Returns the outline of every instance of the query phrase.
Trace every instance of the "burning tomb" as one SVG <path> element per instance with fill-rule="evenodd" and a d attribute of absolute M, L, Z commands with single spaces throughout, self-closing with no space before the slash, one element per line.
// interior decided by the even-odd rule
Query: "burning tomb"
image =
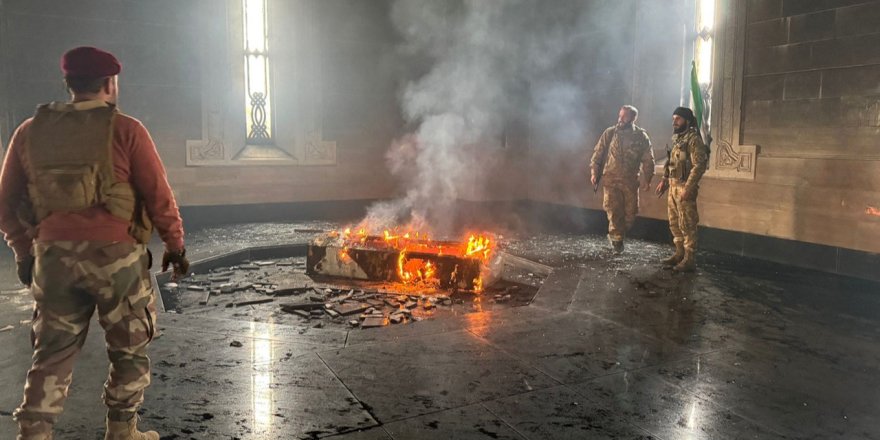
<path fill-rule="evenodd" d="M 429 286 L 456 291 L 460 290 L 478 292 L 482 291 L 484 270 L 493 254 L 494 240 L 485 235 L 470 234 L 465 241 L 443 241 L 430 239 L 427 235 L 411 232 L 401 233 L 385 230 L 382 235 L 371 235 L 364 229 L 354 232 L 348 229 L 340 232 L 332 232 L 317 238 L 308 246 L 307 263 L 307 274 L 373 281 L 387 281 L 410 285 Z"/>

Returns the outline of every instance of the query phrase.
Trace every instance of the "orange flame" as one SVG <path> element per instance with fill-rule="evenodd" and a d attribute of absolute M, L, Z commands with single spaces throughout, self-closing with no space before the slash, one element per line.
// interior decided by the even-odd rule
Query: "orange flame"
<path fill-rule="evenodd" d="M 340 238 L 343 249 L 340 253 L 340 259 L 350 259 L 349 252 L 351 247 L 392 250 L 398 252 L 397 271 L 398 278 L 405 284 L 426 283 L 430 284 L 439 283 L 437 263 L 425 258 L 411 258 L 408 253 L 433 254 L 440 256 L 456 256 L 464 258 L 480 260 L 483 265 L 487 264 L 495 247 L 494 236 L 489 234 L 471 233 L 464 236 L 468 239 L 457 242 L 431 240 L 428 233 L 413 228 L 399 227 L 378 230 L 363 222 L 353 228 L 357 231 L 352 232 L 352 227 L 348 227 L 334 235 Z M 472 281 L 475 292 L 483 291 L 483 280 L 481 276 Z M 457 283 L 458 270 L 444 276 L 450 276 L 449 282 Z"/>

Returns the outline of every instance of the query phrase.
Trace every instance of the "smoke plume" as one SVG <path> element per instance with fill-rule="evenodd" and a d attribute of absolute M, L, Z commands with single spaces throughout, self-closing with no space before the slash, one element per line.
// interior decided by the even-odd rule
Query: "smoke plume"
<path fill-rule="evenodd" d="M 493 176 L 481 174 L 480 149 L 502 147 L 509 121 L 529 121 L 530 135 L 555 147 L 584 148 L 589 99 L 579 82 L 588 66 L 587 60 L 615 59 L 600 53 L 577 53 L 584 41 L 602 22 L 586 12 L 585 1 L 579 0 L 396 0 L 391 11 L 392 23 L 402 39 L 400 49 L 407 61 L 425 67 L 418 77 L 405 83 L 400 92 L 400 106 L 411 133 L 396 140 L 386 155 L 391 172 L 405 185 L 406 193 L 400 199 L 371 206 L 365 222 L 375 228 L 406 224 L 421 230 L 428 227 L 438 234 L 448 233 L 456 201 L 464 194 Z M 602 5 L 594 1 L 589 11 L 602 13 Z M 600 20 L 614 20 L 609 10 Z"/>

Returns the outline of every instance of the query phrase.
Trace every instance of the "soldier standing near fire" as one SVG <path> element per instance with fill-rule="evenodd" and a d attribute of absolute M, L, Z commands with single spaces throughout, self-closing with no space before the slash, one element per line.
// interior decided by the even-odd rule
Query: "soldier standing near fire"
<path fill-rule="evenodd" d="M 697 198 L 699 187 L 699 182 L 707 168 L 709 152 L 700 135 L 696 119 L 691 109 L 684 107 L 677 107 L 673 113 L 673 126 L 672 149 L 667 151 L 668 158 L 665 166 L 663 179 L 655 189 L 659 196 L 668 189 L 668 216 L 670 229 L 675 247 L 675 253 L 663 261 L 664 265 L 673 267 L 675 271 L 685 272 L 696 270 L 695 254 L 697 243 L 697 230 L 699 219 L 697 207 Z"/>
<path fill-rule="evenodd" d="M 146 246 L 154 224 L 166 246 L 162 270 L 172 265 L 176 276 L 185 275 L 189 264 L 185 256 L 182 222 L 158 152 L 144 125 L 116 109 L 120 63 L 112 54 L 92 47 L 79 47 L 66 52 L 61 59 L 61 68 L 72 102 L 55 102 L 39 106 L 34 117 L 23 122 L 14 133 L 0 173 L 0 230 L 15 253 L 19 280 L 31 289 L 34 300 L 34 318 L 32 324 L 33 363 L 27 374 L 23 400 L 13 415 L 18 424 L 18 440 L 52 439 L 52 427 L 62 412 L 71 382 L 75 359 L 85 341 L 91 318 L 97 308 L 100 325 L 105 329 L 106 348 L 111 365 L 102 398 L 108 408 L 105 439 L 159 440 L 157 432 L 138 432 L 136 413 L 150 380 L 150 362 L 145 350 L 156 332 L 156 312 L 149 274 L 152 259 Z"/>
<path fill-rule="evenodd" d="M 623 105 L 619 111 L 617 124 L 606 129 L 600 137 L 594 149 L 591 161 L 591 182 L 596 192 L 601 181 L 604 187 L 603 207 L 607 214 L 609 225 L 608 239 L 613 250 L 618 253 L 623 251 L 624 245 L 623 241 L 628 231 L 632 226 L 638 213 L 639 199 L 639 180 L 641 176 L 643 190 L 647 191 L 654 174 L 654 158 L 649 136 L 645 130 L 635 125 L 639 111 L 631 105 Z"/>

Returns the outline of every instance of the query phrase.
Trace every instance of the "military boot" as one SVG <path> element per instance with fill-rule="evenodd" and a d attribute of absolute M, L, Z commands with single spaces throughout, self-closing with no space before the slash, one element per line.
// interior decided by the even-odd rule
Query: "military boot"
<path fill-rule="evenodd" d="M 609 234 L 608 238 L 609 244 L 614 253 L 622 253 L 624 248 L 623 240 L 619 240 L 612 238 Z"/>
<path fill-rule="evenodd" d="M 106 423 L 106 429 L 105 440 L 160 440 L 160 435 L 154 431 L 142 432 L 138 431 L 137 426 L 138 417 L 134 414 L 131 418 L 125 421 L 115 421 L 108 417 Z"/>
<path fill-rule="evenodd" d="M 673 267 L 673 270 L 679 272 L 693 272 L 696 266 L 695 261 L 695 256 L 693 251 L 685 251 L 684 257 L 678 264 Z"/>
<path fill-rule="evenodd" d="M 674 242 L 676 250 L 674 254 L 666 259 L 662 260 L 662 264 L 665 266 L 674 266 L 681 262 L 685 256 L 685 252 L 683 242 Z"/>
<path fill-rule="evenodd" d="M 44 421 L 28 420 L 20 420 L 18 422 L 18 432 L 17 440 L 52 440 L 53 437 L 52 432 L 52 424 Z"/>

